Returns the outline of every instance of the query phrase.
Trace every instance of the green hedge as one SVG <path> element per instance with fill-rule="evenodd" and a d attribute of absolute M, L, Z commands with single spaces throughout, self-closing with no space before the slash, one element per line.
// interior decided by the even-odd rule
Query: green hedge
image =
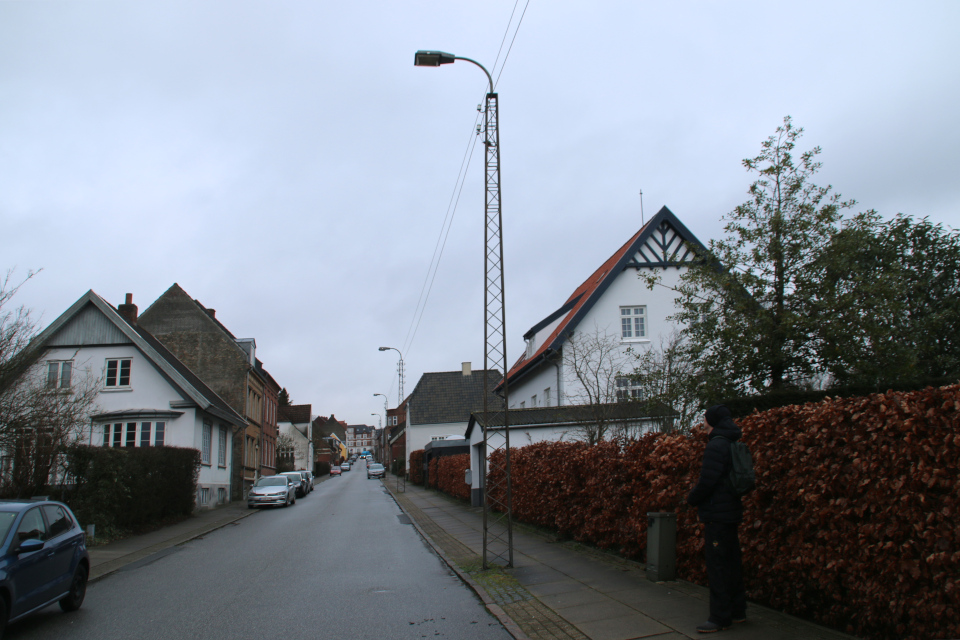
<path fill-rule="evenodd" d="M 64 490 L 62 498 L 73 510 L 82 525 L 95 524 L 100 529 L 142 530 L 173 518 L 189 516 L 195 507 L 201 453 L 195 449 L 171 447 L 116 448 L 73 445 L 67 449 L 67 472 L 75 481 L 74 485 Z"/>

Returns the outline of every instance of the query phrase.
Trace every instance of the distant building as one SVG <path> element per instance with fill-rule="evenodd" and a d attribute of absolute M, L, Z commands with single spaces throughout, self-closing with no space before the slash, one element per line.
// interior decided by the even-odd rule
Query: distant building
<path fill-rule="evenodd" d="M 365 425 L 348 425 L 346 428 L 346 444 L 348 452 L 350 456 L 364 452 L 373 452 L 375 444 L 376 427 Z"/>

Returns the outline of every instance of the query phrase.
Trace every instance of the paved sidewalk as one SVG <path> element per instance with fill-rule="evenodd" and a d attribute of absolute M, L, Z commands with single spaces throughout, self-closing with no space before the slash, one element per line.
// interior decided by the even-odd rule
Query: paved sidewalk
<path fill-rule="evenodd" d="M 126 566 L 154 555 L 180 544 L 203 536 L 210 532 L 233 523 L 257 512 L 247 508 L 246 501 L 234 502 L 219 508 L 199 513 L 181 522 L 144 535 L 135 536 L 100 546 L 88 548 L 91 562 L 91 580 L 97 580 Z"/>
<path fill-rule="evenodd" d="M 706 637 L 696 633 L 695 627 L 708 618 L 708 589 L 682 581 L 654 583 L 646 579 L 644 566 L 568 542 L 556 542 L 522 527 L 514 526 L 514 568 L 481 572 L 482 534 L 482 510 L 469 506 L 446 495 L 407 483 L 404 492 L 398 492 L 395 476 L 388 476 L 383 484 L 443 559 L 471 586 L 517 639 L 626 640 L 653 638 L 660 640 Z M 748 640 L 848 640 L 852 637 L 752 603 L 748 607 L 748 621 L 721 633 L 721 637 Z"/>

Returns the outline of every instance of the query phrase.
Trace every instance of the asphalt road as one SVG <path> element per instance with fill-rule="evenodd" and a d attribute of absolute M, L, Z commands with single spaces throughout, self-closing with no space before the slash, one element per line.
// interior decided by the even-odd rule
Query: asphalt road
<path fill-rule="evenodd" d="M 212 640 L 268 639 L 358 639 L 390 640 L 446 637 L 461 640 L 508 640 L 510 636 L 475 596 L 426 545 L 414 528 L 400 519 L 401 511 L 377 480 L 367 480 L 362 461 L 351 471 L 318 484 L 315 491 L 289 508 L 267 509 L 196 540 L 143 559 L 89 586 L 84 606 L 77 613 L 63 614 L 56 605 L 9 626 L 4 636 L 8 640 L 44 639 L 79 640 L 201 638 Z"/>

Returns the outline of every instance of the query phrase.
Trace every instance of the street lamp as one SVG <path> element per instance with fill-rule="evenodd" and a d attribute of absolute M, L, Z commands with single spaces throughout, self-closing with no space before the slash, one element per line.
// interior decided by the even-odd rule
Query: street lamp
<path fill-rule="evenodd" d="M 485 176 L 484 317 L 483 418 L 483 447 L 481 476 L 484 480 L 483 529 L 483 568 L 488 569 L 488 551 L 509 567 L 513 567 L 513 548 L 512 529 L 508 384 L 507 375 L 509 367 L 506 350 L 505 306 L 500 175 L 499 105 L 491 75 L 487 69 L 475 60 L 440 51 L 419 50 L 415 55 L 415 66 L 435 67 L 461 60 L 472 63 L 485 73 L 490 87 L 485 100 L 483 135 L 486 153 Z M 488 405 L 491 392 L 488 373 L 491 369 L 503 371 L 502 390 L 502 405 L 493 410 Z M 487 473 L 488 455 L 500 450 L 504 452 L 502 468 L 502 474 Z M 490 480 L 498 475 L 504 479 L 494 485 Z M 502 427 L 500 434 L 490 427 Z"/>
<path fill-rule="evenodd" d="M 404 362 L 403 355 L 400 350 L 393 347 L 388 347 L 382 346 L 377 349 L 382 352 L 384 351 L 393 350 L 397 352 L 400 357 L 398 365 L 399 391 L 398 389 L 398 408 L 403 402 L 404 378 Z"/>

